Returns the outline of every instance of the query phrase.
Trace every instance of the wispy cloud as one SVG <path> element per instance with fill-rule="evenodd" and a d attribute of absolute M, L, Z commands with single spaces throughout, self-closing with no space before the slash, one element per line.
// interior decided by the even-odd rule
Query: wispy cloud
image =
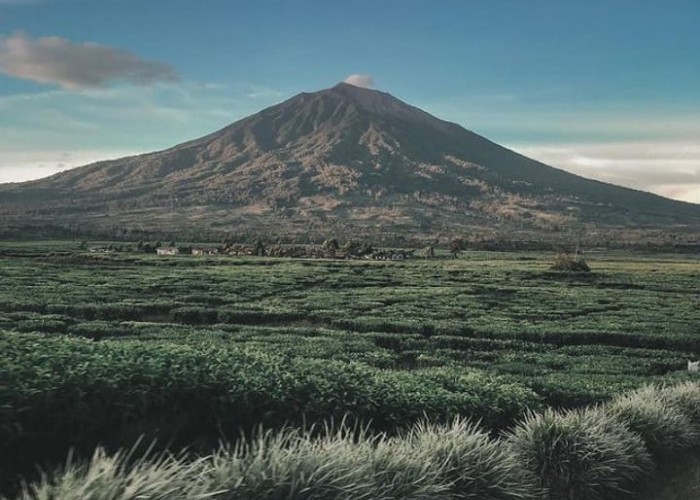
<path fill-rule="evenodd" d="M 14 152 L 0 151 L 0 165 L 4 165 L 0 170 L 0 183 L 28 181 L 52 175 L 62 171 L 99 161 L 119 158 L 145 152 L 132 150 L 82 150 L 73 152 L 61 151 L 36 151 Z"/>
<path fill-rule="evenodd" d="M 342 82 L 355 86 L 365 88 L 374 88 L 374 80 L 372 75 L 364 74 L 351 74 L 346 77 Z"/>
<path fill-rule="evenodd" d="M 223 92 L 220 87 L 188 82 L 161 84 L 149 87 L 119 86 L 89 89 L 78 92 L 62 89 L 53 89 L 40 92 L 0 96 L 0 183 L 35 179 L 94 161 L 161 149 L 210 133 L 260 109 L 260 101 L 248 99 L 243 89 L 233 92 Z M 63 152 L 70 153 L 70 157 L 61 157 Z"/>
<path fill-rule="evenodd" d="M 46 84 L 57 84 L 68 90 L 102 87 L 114 81 L 123 81 L 139 85 L 149 85 L 160 82 L 174 82 L 179 79 L 173 67 L 165 63 L 146 60 L 131 52 L 90 42 L 78 44 L 59 37 L 48 37 L 33 39 L 21 32 L 0 39 L 0 72 L 19 78 Z"/>
<path fill-rule="evenodd" d="M 269 87 L 253 85 L 247 89 L 246 94 L 247 97 L 255 99 L 262 98 L 266 99 L 275 98 L 280 98 L 283 94 L 279 91 Z"/>
<path fill-rule="evenodd" d="M 520 153 L 548 164 L 583 176 L 628 187 L 649 191 L 679 200 L 700 203 L 700 141 L 659 141 L 643 142 L 636 142 L 561 144 L 514 144 L 509 146 Z"/>

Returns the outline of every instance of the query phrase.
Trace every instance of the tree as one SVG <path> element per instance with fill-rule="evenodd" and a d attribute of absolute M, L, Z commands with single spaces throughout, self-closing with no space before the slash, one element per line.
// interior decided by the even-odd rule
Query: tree
<path fill-rule="evenodd" d="M 324 252 L 324 256 L 328 258 L 334 258 L 336 254 L 340 247 L 338 240 L 334 237 L 327 239 L 323 242 L 322 248 Z"/>
<path fill-rule="evenodd" d="M 464 242 L 462 239 L 458 238 L 453 238 L 450 244 L 450 250 L 454 259 L 458 258 L 459 254 L 464 248 Z"/>
<path fill-rule="evenodd" d="M 350 240 L 348 240 L 342 247 L 342 249 L 345 253 L 347 257 L 358 255 L 360 247 L 360 244 L 354 241 Z"/>
<path fill-rule="evenodd" d="M 255 242 L 254 240 L 252 251 L 253 255 L 260 256 L 264 256 L 265 254 L 265 247 L 263 242 L 260 238 L 256 238 Z"/>

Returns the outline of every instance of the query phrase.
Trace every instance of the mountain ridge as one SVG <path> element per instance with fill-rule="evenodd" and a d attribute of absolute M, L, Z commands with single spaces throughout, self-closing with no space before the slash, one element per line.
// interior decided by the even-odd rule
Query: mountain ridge
<path fill-rule="evenodd" d="M 11 223 L 103 224 L 105 217 L 124 228 L 206 225 L 214 231 L 263 228 L 272 234 L 303 230 L 306 225 L 330 230 L 341 227 L 362 233 L 382 232 L 386 225 L 406 234 L 428 234 L 449 229 L 456 231 L 499 224 L 548 229 L 579 223 L 608 226 L 700 225 L 700 206 L 580 177 L 523 156 L 460 126 L 433 116 L 386 93 L 342 83 L 325 90 L 299 94 L 202 137 L 160 151 L 87 165 L 30 182 L 0 185 L 0 217 Z M 206 212 L 217 213 L 207 220 Z"/>

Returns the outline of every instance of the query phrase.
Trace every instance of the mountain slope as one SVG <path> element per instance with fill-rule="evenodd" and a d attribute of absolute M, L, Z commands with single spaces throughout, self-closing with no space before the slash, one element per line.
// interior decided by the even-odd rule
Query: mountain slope
<path fill-rule="evenodd" d="M 498 224 L 551 228 L 579 221 L 599 225 L 641 226 L 700 223 L 700 206 L 669 200 L 658 196 L 587 179 L 544 165 L 500 146 L 453 123 L 442 121 L 385 93 L 342 84 L 327 90 L 299 95 L 239 121 L 215 133 L 160 152 L 92 164 L 33 182 L 0 186 L 0 216 L 9 224 L 50 224 L 108 228 L 175 231 L 194 227 L 220 231 L 262 231 L 275 234 L 294 234 L 315 229 L 328 232 L 342 230 L 368 234 L 384 231 L 424 234 Z"/>

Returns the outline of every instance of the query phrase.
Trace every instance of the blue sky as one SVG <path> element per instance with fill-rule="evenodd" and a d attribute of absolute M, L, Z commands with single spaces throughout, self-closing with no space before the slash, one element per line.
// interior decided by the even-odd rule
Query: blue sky
<path fill-rule="evenodd" d="M 353 73 L 371 75 L 377 88 L 549 164 L 584 175 L 700 203 L 700 1 L 663 2 L 611 1 L 439 0 L 310 1 L 160 0 L 0 0 L 0 182 L 35 178 L 94 160 L 159 149 L 205 134 L 297 93 L 329 87 Z"/>

